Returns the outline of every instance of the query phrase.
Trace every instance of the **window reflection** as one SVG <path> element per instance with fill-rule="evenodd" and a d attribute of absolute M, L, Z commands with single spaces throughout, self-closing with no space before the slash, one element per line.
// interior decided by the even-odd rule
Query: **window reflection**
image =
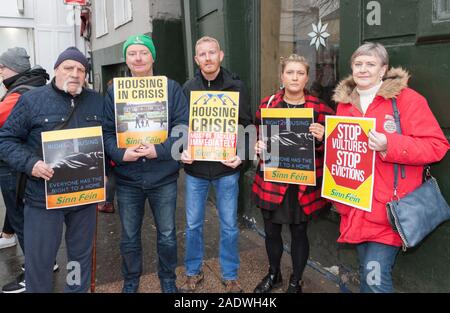
<path fill-rule="evenodd" d="M 434 14 L 433 18 L 435 22 L 437 22 L 450 21 L 450 0 L 434 0 L 433 7 L 434 5 Z"/>
<path fill-rule="evenodd" d="M 307 58 L 311 67 L 308 87 L 311 93 L 325 101 L 333 107 L 335 105 L 331 101 L 332 92 L 337 82 L 338 74 L 337 70 L 339 46 L 339 0 L 283 0 L 279 1 L 261 0 L 262 41 L 261 98 L 274 93 L 280 88 L 279 69 L 279 59 L 294 53 L 300 54 Z"/>

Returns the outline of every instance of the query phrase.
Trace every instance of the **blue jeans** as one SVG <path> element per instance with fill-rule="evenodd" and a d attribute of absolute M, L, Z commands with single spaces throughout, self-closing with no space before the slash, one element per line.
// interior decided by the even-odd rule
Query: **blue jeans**
<path fill-rule="evenodd" d="M 18 238 L 22 251 L 25 251 L 24 242 L 24 211 L 23 204 L 16 205 L 16 189 L 17 173 L 10 170 L 3 169 L 0 173 L 0 186 L 6 209 L 6 217 L 10 226 Z"/>
<path fill-rule="evenodd" d="M 145 201 L 148 199 L 155 220 L 157 232 L 157 250 L 159 259 L 158 268 L 158 275 L 161 280 L 174 282 L 176 279 L 175 269 L 177 264 L 177 248 L 175 218 L 177 191 L 177 181 L 152 189 L 145 189 L 118 184 L 116 185 L 118 205 L 122 228 L 122 234 L 120 246 L 122 258 L 122 272 L 124 280 L 123 292 L 137 292 L 143 267 L 142 254 L 141 229 L 144 215 Z"/>
<path fill-rule="evenodd" d="M 223 280 L 234 280 L 238 278 L 239 260 L 238 238 L 239 232 L 237 221 L 237 204 L 239 189 L 239 171 L 235 174 L 219 178 L 214 180 L 210 180 L 194 177 L 187 174 L 185 180 L 186 192 L 185 196 L 186 218 L 186 244 L 185 261 L 186 275 L 191 276 L 196 275 L 201 271 L 204 254 L 204 239 L 203 230 L 206 202 L 210 185 L 214 186 L 215 190 L 217 207 L 219 215 L 220 225 L 219 260 Z"/>
<path fill-rule="evenodd" d="M 63 225 L 66 224 L 65 241 L 67 251 L 68 273 L 64 291 L 70 293 L 79 293 L 89 291 L 92 266 L 92 252 L 96 223 L 96 204 L 86 205 L 72 208 L 47 210 L 42 208 L 35 208 L 26 204 L 24 209 L 25 221 L 24 227 L 25 231 L 25 276 L 27 293 L 48 293 L 53 291 L 53 268 L 63 233 Z"/>
<path fill-rule="evenodd" d="M 360 278 L 361 282 L 360 289 L 361 293 L 393 293 L 392 272 L 396 257 L 399 251 L 399 247 L 373 242 L 366 242 L 357 245 L 357 249 L 359 257 L 360 269 Z"/>

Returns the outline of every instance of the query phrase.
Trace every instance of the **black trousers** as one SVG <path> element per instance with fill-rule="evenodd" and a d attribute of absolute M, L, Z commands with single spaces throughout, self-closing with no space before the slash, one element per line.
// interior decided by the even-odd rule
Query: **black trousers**
<path fill-rule="evenodd" d="M 24 242 L 24 211 L 23 204 L 16 205 L 16 187 L 17 175 L 14 171 L 2 169 L 0 176 L 0 186 L 4 202 L 6 209 L 5 222 L 4 220 L 3 232 L 10 234 L 16 233 L 20 245 L 23 251 L 25 251 Z"/>
<path fill-rule="evenodd" d="M 290 224 L 291 242 L 292 275 L 293 274 L 295 280 L 301 280 L 309 255 L 309 243 L 307 235 L 307 222 L 303 222 L 299 224 Z M 268 257 L 271 272 L 275 272 L 280 270 L 280 264 L 283 251 L 283 240 L 281 234 L 283 224 L 276 224 L 267 219 L 264 219 L 265 235 L 266 233 L 265 242 L 266 250 Z"/>

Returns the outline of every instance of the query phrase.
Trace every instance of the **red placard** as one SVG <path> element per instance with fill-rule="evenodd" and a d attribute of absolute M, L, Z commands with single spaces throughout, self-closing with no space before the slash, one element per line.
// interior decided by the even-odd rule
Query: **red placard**
<path fill-rule="evenodd" d="M 376 121 L 374 118 L 362 118 L 331 116 L 326 116 L 325 141 L 325 154 L 324 169 L 322 191 L 322 197 L 370 212 L 372 205 L 372 199 L 374 179 L 374 172 L 375 152 L 368 148 L 368 134 L 371 129 L 375 129 Z"/>
<path fill-rule="evenodd" d="M 78 5 L 85 6 L 87 4 L 87 0 L 64 0 L 64 3 L 70 5 Z"/>

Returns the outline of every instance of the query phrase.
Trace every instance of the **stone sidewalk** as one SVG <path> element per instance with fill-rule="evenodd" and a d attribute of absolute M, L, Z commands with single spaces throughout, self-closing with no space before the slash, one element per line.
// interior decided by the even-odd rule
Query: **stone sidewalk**
<path fill-rule="evenodd" d="M 254 231 L 247 229 L 242 229 L 240 236 L 241 253 L 240 251 L 241 266 L 239 273 L 240 281 L 245 293 L 251 293 L 260 280 L 266 275 L 268 267 L 263 238 Z M 303 291 L 306 293 L 337 293 L 341 292 L 339 285 L 330 280 L 322 274 L 318 272 L 308 265 L 304 274 L 304 284 Z M 205 259 L 203 269 L 205 278 L 203 283 L 199 286 L 198 293 L 220 293 L 224 292 L 224 288 L 221 282 L 219 263 L 217 257 Z M 156 273 L 150 273 L 142 276 L 139 292 L 146 293 L 160 293 L 159 280 Z M 274 290 L 275 293 L 282 292 L 287 288 L 288 281 L 291 271 L 291 263 L 290 256 L 285 252 L 282 259 L 282 264 L 283 286 Z M 101 293 L 113 293 L 120 292 L 122 287 L 122 280 L 114 282 L 101 284 L 96 287 L 96 292 Z M 184 281 L 185 277 L 184 267 L 180 265 L 177 269 L 177 285 L 180 286 Z"/>
<path fill-rule="evenodd" d="M 96 260 L 96 292 L 100 293 L 115 292 L 121 292 L 122 282 L 120 267 L 121 260 L 119 246 L 121 229 L 119 215 L 117 211 L 113 214 L 99 213 L 98 218 L 98 226 Z M 241 266 L 239 275 L 242 286 L 245 292 L 252 292 L 256 285 L 266 274 L 268 267 L 268 263 L 264 245 L 264 239 L 261 233 L 241 225 L 240 230 L 240 254 Z M 198 292 L 207 293 L 220 293 L 225 291 L 221 283 L 218 259 L 218 245 L 219 229 L 217 212 L 212 202 L 208 200 L 204 226 L 205 240 L 205 262 L 203 267 L 205 279 Z M 143 224 L 142 235 L 144 262 L 143 276 L 141 280 L 140 292 L 160 292 L 157 275 L 156 230 L 151 211 L 147 208 Z M 314 262 L 310 262 L 305 271 L 304 278 L 304 293 L 336 293 L 342 291 L 331 274 L 318 267 Z M 13 280 L 20 272 L 20 267 L 24 260 L 20 247 L 15 247 L 0 250 L 0 284 L 2 285 Z M 177 200 L 177 231 L 178 253 L 177 284 L 181 285 L 185 278 L 183 262 L 184 254 L 184 231 L 185 227 L 184 196 L 183 180 L 181 175 Z M 55 292 L 61 292 L 64 287 L 66 275 L 65 267 L 66 261 L 66 252 L 64 239 L 57 257 L 57 261 L 61 268 L 55 275 Z M 283 286 L 274 292 L 283 292 L 286 288 L 290 274 L 291 263 L 290 254 L 284 253 L 282 260 L 282 273 L 284 280 Z M 0 196 L 0 221 L 3 221 L 4 209 L 3 201 Z"/>

